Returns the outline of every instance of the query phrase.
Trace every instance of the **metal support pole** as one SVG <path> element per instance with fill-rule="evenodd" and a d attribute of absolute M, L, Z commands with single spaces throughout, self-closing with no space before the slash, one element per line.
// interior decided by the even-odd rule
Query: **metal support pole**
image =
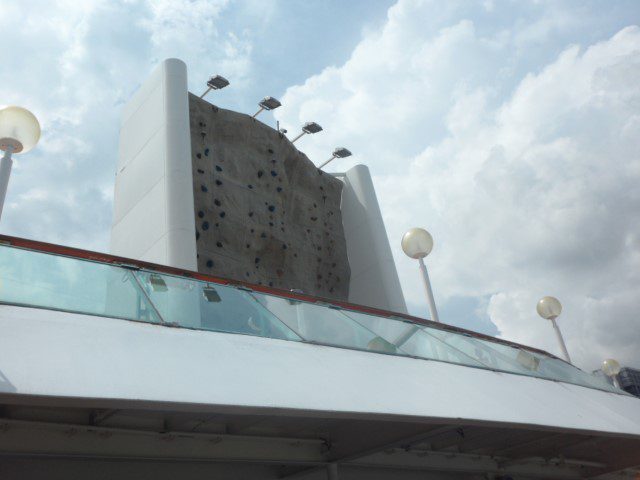
<path fill-rule="evenodd" d="M 300 138 L 306 134 L 306 132 L 302 131 L 304 132 L 302 132 L 292 140 L 291 139 L 291 143 L 294 143 Z"/>
<path fill-rule="evenodd" d="M 332 161 L 336 158 L 338 157 L 334 155 L 332 157 L 323 163 L 317 168 L 320 169 L 321 169 Z"/>
<path fill-rule="evenodd" d="M 571 363 L 571 360 L 560 330 L 556 322 L 556 318 L 555 317 L 550 319 L 552 323 L 554 329 L 559 343 L 566 361 L 570 363 Z"/>
<path fill-rule="evenodd" d="M 252 118 L 256 118 L 258 114 L 259 114 L 265 109 L 264 107 L 260 107 L 260 108 L 252 117 Z"/>
<path fill-rule="evenodd" d="M 438 322 L 440 322 L 435 303 L 428 274 L 426 266 L 423 260 L 423 258 L 419 258 L 419 263 L 424 283 L 428 301 L 431 316 L 431 320 Z"/>
<path fill-rule="evenodd" d="M 331 463 L 327 465 L 327 476 L 328 480 L 339 480 L 338 468 L 338 464 L 334 463 Z"/>
<path fill-rule="evenodd" d="M 208 87 L 206 91 L 200 96 L 200 98 L 204 98 L 212 89 L 212 87 Z"/>
<path fill-rule="evenodd" d="M 0 217 L 1 217 L 7 190 L 13 162 L 11 156 L 12 158 L 13 147 L 7 146 L 3 156 L 0 162 Z"/>

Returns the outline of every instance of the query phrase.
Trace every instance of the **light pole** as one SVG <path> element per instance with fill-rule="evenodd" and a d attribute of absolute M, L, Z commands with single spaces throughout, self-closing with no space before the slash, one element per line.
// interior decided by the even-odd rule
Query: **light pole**
<path fill-rule="evenodd" d="M 620 385 L 617 377 L 620 372 L 621 368 L 620 364 L 616 360 L 612 359 L 607 359 L 603 361 L 601 369 L 605 375 L 611 378 L 614 386 L 620 389 Z"/>
<path fill-rule="evenodd" d="M 336 158 L 345 158 L 351 156 L 352 154 L 349 150 L 343 147 L 339 147 L 335 149 L 330 158 L 319 166 L 318 169 L 321 169 L 332 161 Z"/>
<path fill-rule="evenodd" d="M 562 335 L 556 321 L 557 317 L 562 313 L 562 306 L 560 302 L 557 298 L 550 296 L 546 296 L 538 301 L 536 308 L 538 314 L 543 318 L 551 321 L 566 362 L 572 363 Z"/>
<path fill-rule="evenodd" d="M 6 195 L 13 162 L 12 159 L 12 154 L 25 153 L 31 150 L 37 143 L 40 137 L 41 132 L 39 123 L 36 117 L 29 111 L 21 107 L 14 106 L 10 106 L 0 110 L 0 150 L 5 151 L 0 163 L 0 216 L 1 216 Z"/>
<path fill-rule="evenodd" d="M 211 76 L 207 83 L 207 88 L 204 93 L 199 98 L 203 98 L 212 90 L 219 90 L 229 85 L 229 81 L 225 78 L 219 75 Z"/>
<path fill-rule="evenodd" d="M 429 278 L 426 266 L 423 259 L 432 251 L 433 245 L 433 239 L 429 232 L 421 228 L 412 228 L 406 232 L 402 238 L 401 245 L 404 252 L 407 256 L 418 260 L 423 279 L 432 321 L 440 322 L 435 303 Z"/>
<path fill-rule="evenodd" d="M 281 102 L 273 97 L 268 96 L 262 99 L 258 104 L 260 108 L 252 117 L 255 118 L 263 111 L 266 110 L 270 111 L 275 109 L 281 106 Z"/>
<path fill-rule="evenodd" d="M 306 134 L 314 134 L 319 132 L 323 130 L 321 126 L 315 122 L 308 122 L 303 125 L 301 133 L 293 139 L 291 141 L 292 144 L 296 142 L 299 139 Z"/>

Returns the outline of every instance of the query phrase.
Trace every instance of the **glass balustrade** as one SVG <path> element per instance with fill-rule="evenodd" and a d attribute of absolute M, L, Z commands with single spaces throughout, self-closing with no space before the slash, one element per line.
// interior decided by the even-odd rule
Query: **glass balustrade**
<path fill-rule="evenodd" d="M 162 322 L 156 310 L 142 290 L 132 270 L 101 263 L 4 246 L 0 246 L 0 302 L 9 304 L 39 307 L 56 310 L 79 312 L 88 314 L 157 323 Z"/>
<path fill-rule="evenodd" d="M 393 355 L 414 357 L 559 381 L 620 393 L 625 393 L 561 360 L 526 349 L 435 326 L 427 326 L 396 317 L 390 318 L 324 304 L 286 298 L 257 292 L 241 287 L 225 285 L 140 269 L 133 266 L 117 265 L 0 245 L 0 303 L 72 312 L 180 327 L 319 344 Z"/>

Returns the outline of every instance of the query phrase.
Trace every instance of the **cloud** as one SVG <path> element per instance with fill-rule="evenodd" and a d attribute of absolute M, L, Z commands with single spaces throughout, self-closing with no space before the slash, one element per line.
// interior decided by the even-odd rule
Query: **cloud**
<path fill-rule="evenodd" d="M 333 166 L 345 170 L 357 162 L 367 163 L 372 171 L 408 304 L 425 306 L 415 264 L 400 254 L 399 240 L 406 229 L 419 224 L 431 230 L 437 245 L 428 260 L 437 300 L 442 303 L 452 298 L 477 298 L 503 337 L 560 354 L 550 325 L 535 315 L 535 303 L 542 295 L 558 296 L 566 307 L 559 322 L 576 363 L 590 370 L 603 359 L 612 356 L 631 364 L 639 362 L 640 338 L 639 224 L 640 140 L 640 30 L 635 25 L 620 29 L 615 35 L 584 46 L 562 44 L 550 60 L 523 68 L 528 49 L 538 49 L 552 32 L 576 26 L 554 7 L 542 8 L 526 22 L 514 11 L 512 24 L 497 22 L 491 29 L 482 15 L 492 15 L 496 8 L 468 16 L 464 6 L 447 7 L 431 18 L 432 3 L 401 1 L 389 10 L 386 25 L 364 37 L 344 66 L 330 67 L 287 90 L 277 117 L 290 130 L 311 119 L 325 126 L 325 134 L 305 138 L 303 149 L 319 162 L 337 145 L 347 145 L 356 155 Z"/>
<path fill-rule="evenodd" d="M 0 46 L 3 62 L 0 80 L 6 96 L 2 98 L 2 103 L 23 105 L 34 112 L 42 124 L 43 136 L 37 148 L 24 157 L 17 156 L 2 220 L 3 233 L 98 250 L 107 250 L 111 219 L 113 181 L 116 161 L 121 108 L 158 62 L 167 57 L 176 56 L 191 64 L 191 81 L 198 86 L 211 72 L 212 64 L 220 65 L 239 81 L 248 76 L 251 69 L 251 44 L 246 37 L 220 25 L 220 17 L 227 7 L 228 1 L 90 1 L 60 0 L 49 2 L 30 1 L 2 2 L 0 25 L 6 39 Z"/>

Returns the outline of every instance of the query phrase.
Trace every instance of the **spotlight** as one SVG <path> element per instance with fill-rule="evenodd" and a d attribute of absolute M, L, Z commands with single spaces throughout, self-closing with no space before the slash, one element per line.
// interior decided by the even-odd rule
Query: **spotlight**
<path fill-rule="evenodd" d="M 207 82 L 207 89 L 199 98 L 203 98 L 212 90 L 219 90 L 229 85 L 229 81 L 225 78 L 219 75 L 215 75 L 210 78 Z"/>
<path fill-rule="evenodd" d="M 273 97 L 267 96 L 258 104 L 260 108 L 253 116 L 255 119 L 259 113 L 260 114 L 264 110 L 269 110 L 267 111 L 273 110 L 281 106 L 281 102 Z"/>
<path fill-rule="evenodd" d="M 291 143 L 294 143 L 300 138 L 306 134 L 314 134 L 319 132 L 323 130 L 323 129 L 320 125 L 315 122 L 308 122 L 304 124 L 302 128 L 302 132 L 292 140 L 291 139 Z"/>
<path fill-rule="evenodd" d="M 349 150 L 343 147 L 339 147 L 334 150 L 334 151 L 331 157 L 317 168 L 321 169 L 336 158 L 343 158 L 351 156 L 352 154 Z"/>

